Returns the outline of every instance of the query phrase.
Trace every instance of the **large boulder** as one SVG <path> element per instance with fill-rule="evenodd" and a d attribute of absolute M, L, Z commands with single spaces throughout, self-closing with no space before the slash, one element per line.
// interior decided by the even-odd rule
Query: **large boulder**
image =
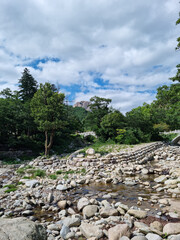
<path fill-rule="evenodd" d="M 180 223 L 169 223 L 165 225 L 163 229 L 163 233 L 169 235 L 180 234 Z"/>
<path fill-rule="evenodd" d="M 87 205 L 89 206 L 85 206 L 83 209 L 83 215 L 85 218 L 89 218 L 94 216 L 97 212 L 98 210 L 98 206 L 96 205 Z"/>
<path fill-rule="evenodd" d="M 31 221 L 23 217 L 19 217 L 19 218 L 10 219 L 6 219 L 4 218 L 0 219 L 0 239 L 3 240 L 45 240 L 47 239 L 46 230 L 41 224 L 38 224 Z"/>
<path fill-rule="evenodd" d="M 80 227 L 80 230 L 83 235 L 88 239 L 88 238 L 95 237 L 97 239 L 101 238 L 103 236 L 103 232 L 102 229 L 101 229 L 97 226 L 91 224 L 85 223 L 83 222 Z"/>
<path fill-rule="evenodd" d="M 120 224 L 116 225 L 116 226 L 109 229 L 108 232 L 108 239 L 111 240 L 118 240 L 122 237 L 124 236 L 129 237 L 130 235 L 130 229 L 128 225 L 126 224 Z"/>
<path fill-rule="evenodd" d="M 145 218 L 147 215 L 147 211 L 140 210 L 130 209 L 128 210 L 128 214 L 140 219 L 143 218 Z"/>

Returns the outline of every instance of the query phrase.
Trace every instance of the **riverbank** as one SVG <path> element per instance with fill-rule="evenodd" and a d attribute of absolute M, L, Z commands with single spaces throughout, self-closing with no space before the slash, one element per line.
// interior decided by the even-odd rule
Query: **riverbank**
<path fill-rule="evenodd" d="M 33 223 L 41 224 L 46 231 L 48 240 L 69 239 L 107 239 L 114 240 L 124 236 L 124 239 L 162 239 L 162 237 L 170 239 L 176 239 L 170 236 L 180 234 L 180 210 L 179 206 L 180 200 L 180 148 L 173 146 L 167 146 L 160 142 L 155 143 L 144 144 L 136 148 L 123 150 L 102 156 L 98 153 L 95 153 L 93 149 L 87 149 L 86 153 L 76 153 L 67 159 L 54 156 L 48 159 L 44 157 L 39 157 L 28 163 L 28 166 L 22 164 L 19 169 L 5 168 L 0 170 L 0 211 L 1 221 L 6 221 L 7 218 L 25 217 Z M 42 239 L 46 239 L 45 234 Z"/>

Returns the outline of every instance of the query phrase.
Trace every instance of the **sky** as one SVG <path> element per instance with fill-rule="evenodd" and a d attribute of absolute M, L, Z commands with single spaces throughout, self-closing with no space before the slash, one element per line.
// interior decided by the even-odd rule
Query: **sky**
<path fill-rule="evenodd" d="M 49 82 L 60 86 L 60 91 L 64 92 L 70 104 L 83 100 L 88 101 L 93 95 L 112 99 L 112 106 L 124 113 L 144 103 L 150 103 L 155 99 L 157 87 L 171 84 L 170 78 L 176 74 L 176 65 L 179 64 L 180 54 L 175 49 L 177 44 L 176 40 L 179 36 L 179 25 L 175 25 L 180 9 L 179 0 L 75 0 L 0 0 L 0 91 L 8 87 L 14 90 L 18 90 L 18 80 L 22 75 L 23 70 L 26 66 L 34 78 L 40 83 Z"/>

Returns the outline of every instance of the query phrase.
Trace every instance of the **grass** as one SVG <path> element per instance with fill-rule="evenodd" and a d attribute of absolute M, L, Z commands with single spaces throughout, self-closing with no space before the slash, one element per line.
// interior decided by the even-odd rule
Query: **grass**
<path fill-rule="evenodd" d="M 12 184 L 7 185 L 3 186 L 3 188 L 7 188 L 9 189 L 5 190 L 5 193 L 8 193 L 16 191 L 18 189 L 16 185 Z"/>
<path fill-rule="evenodd" d="M 64 171 L 62 170 L 58 170 L 57 169 L 56 174 L 60 175 L 61 174 L 69 175 L 67 174 L 85 174 L 86 172 L 86 171 L 83 167 L 83 169 L 77 171 L 73 170 Z"/>
<path fill-rule="evenodd" d="M 89 147 L 85 147 L 82 151 L 79 152 L 82 153 L 86 153 L 86 151 L 88 148 L 92 148 L 94 149 L 96 153 L 100 153 L 102 155 L 107 154 L 113 152 L 119 152 L 121 150 L 126 149 L 130 147 L 132 148 L 135 145 L 131 145 L 119 144 L 116 143 L 112 140 L 110 140 L 106 142 L 97 141 L 93 144 L 88 146 Z"/>
<path fill-rule="evenodd" d="M 53 180 L 56 180 L 57 179 L 57 175 L 56 174 L 53 174 L 49 175 L 49 178 Z"/>
<path fill-rule="evenodd" d="M 161 134 L 161 136 L 163 140 L 163 141 L 167 142 L 171 142 L 178 134 L 176 133 L 172 133 L 170 134 Z"/>
<path fill-rule="evenodd" d="M 45 177 L 46 174 L 44 170 L 38 169 L 34 169 L 34 167 L 28 166 L 27 166 L 23 168 L 19 168 L 16 172 L 21 175 L 25 174 L 29 174 L 31 176 L 25 176 L 22 178 L 27 179 L 33 179 L 37 177 L 41 177 L 41 178 Z"/>

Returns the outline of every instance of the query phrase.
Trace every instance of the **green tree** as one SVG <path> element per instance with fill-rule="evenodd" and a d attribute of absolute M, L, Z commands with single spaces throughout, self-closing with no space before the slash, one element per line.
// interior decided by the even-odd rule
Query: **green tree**
<path fill-rule="evenodd" d="M 125 116 L 117 110 L 113 112 L 108 114 L 103 117 L 101 122 L 102 134 L 105 139 L 112 138 L 110 139 L 115 139 L 115 138 L 117 135 L 117 129 L 121 128 L 121 129 L 125 127 L 126 125 L 125 120 Z"/>
<path fill-rule="evenodd" d="M 38 90 L 34 95 L 34 96 L 31 101 L 31 107 L 32 115 L 34 118 L 39 130 L 44 132 L 45 134 L 45 155 L 49 155 L 49 152 L 53 144 L 53 140 L 55 133 L 55 131 L 59 130 L 63 128 L 65 124 L 65 122 L 63 118 L 64 106 L 63 102 L 65 97 L 64 94 L 58 92 L 56 91 L 55 93 L 53 86 L 49 83 L 45 83 L 44 85 L 40 83 L 40 87 Z"/>
<path fill-rule="evenodd" d="M 175 76 L 171 78 L 170 79 L 170 80 L 175 81 L 176 81 L 180 82 L 180 64 L 179 64 L 175 67 L 177 67 L 177 72 Z M 176 50 L 179 50 L 180 48 L 180 37 L 178 37 L 177 40 L 178 43 L 177 44 Z M 179 12 L 179 17 L 177 21 L 176 20 L 176 25 L 180 24 L 180 14 Z"/>
<path fill-rule="evenodd" d="M 164 85 L 164 86 L 158 88 L 157 91 L 156 99 L 151 105 L 151 110 L 152 120 L 154 124 L 166 123 L 170 128 L 171 130 L 178 129 L 179 129 L 180 125 L 180 83 L 176 83 L 178 84 L 172 84 L 169 86 Z"/>
<path fill-rule="evenodd" d="M 102 118 L 107 114 L 111 111 L 110 110 L 108 106 L 111 102 L 111 99 L 102 98 L 100 97 L 95 96 L 90 99 L 90 108 L 91 110 L 88 114 L 85 121 L 86 122 L 85 125 L 89 127 L 91 130 L 95 131 L 95 132 L 97 136 L 101 136 L 102 130 L 101 126 Z"/>
<path fill-rule="evenodd" d="M 20 92 L 19 90 L 20 97 L 23 101 L 27 101 L 31 99 L 32 99 L 32 98 L 37 90 L 37 82 L 30 73 L 28 69 L 26 68 L 25 68 L 22 74 L 21 80 L 20 78 L 19 81 L 19 86 Z"/>

